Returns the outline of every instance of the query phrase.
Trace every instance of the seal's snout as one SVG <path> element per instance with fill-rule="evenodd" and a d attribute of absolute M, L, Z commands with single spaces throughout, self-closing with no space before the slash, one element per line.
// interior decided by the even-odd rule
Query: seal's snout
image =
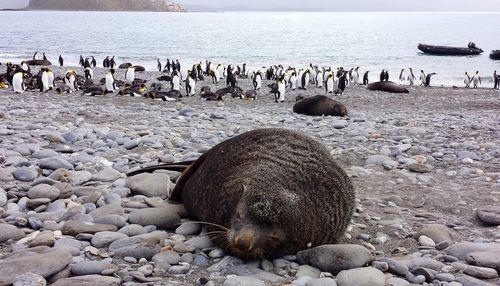
<path fill-rule="evenodd" d="M 255 230 L 249 229 L 244 229 L 239 232 L 236 236 L 234 240 L 234 242 L 235 248 L 242 252 L 250 252 L 254 250 L 255 242 L 256 235 Z"/>
<path fill-rule="evenodd" d="M 236 245 L 237 249 L 243 252 L 251 252 L 253 249 L 253 242 L 248 238 L 237 238 L 235 242 L 235 247 Z"/>

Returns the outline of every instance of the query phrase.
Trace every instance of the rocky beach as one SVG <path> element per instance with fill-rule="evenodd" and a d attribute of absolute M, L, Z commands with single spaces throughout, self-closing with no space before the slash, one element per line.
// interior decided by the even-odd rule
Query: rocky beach
<path fill-rule="evenodd" d="M 451 286 L 500 285 L 500 91 L 487 88 L 471 89 L 460 88 L 407 86 L 411 93 L 402 95 L 368 90 L 362 85 L 349 86 L 342 96 L 328 95 L 347 106 L 347 117 L 307 116 L 293 113 L 292 108 L 298 95 L 307 97 L 325 93 L 323 88 L 310 87 L 306 90 L 287 91 L 284 103 L 275 103 L 265 80 L 256 100 L 236 99 L 229 97 L 217 102 L 200 100 L 200 86 L 209 85 L 213 91 L 225 86 L 225 81 L 215 85 L 208 79 L 196 84 L 197 95 L 170 102 L 109 94 L 105 96 L 84 96 L 79 92 L 68 94 L 29 92 L 15 94 L 9 90 L 0 90 L 0 285 L 302 285 L 309 286 L 332 285 L 346 286 L 355 285 L 447 285 Z M 201 224 L 196 223 L 183 206 L 167 200 L 180 174 L 172 171 L 160 171 L 128 177 L 127 172 L 151 165 L 195 159 L 218 143 L 250 130 L 267 127 L 292 129 L 309 135 L 323 143 L 352 179 L 356 190 L 357 204 L 352 222 L 341 244 L 320 246 L 274 260 L 246 261 L 228 255 L 213 245 Z M 135 75 L 153 82 L 162 73 L 147 71 Z M 251 79 L 238 79 L 244 91 L 252 89 Z M 95 68 L 95 79 L 103 78 L 105 69 Z M 62 76 L 67 68 L 52 67 L 56 76 Z M 116 79 L 123 79 L 125 70 L 117 70 Z M 78 74 L 83 74 L 83 69 L 74 67 Z M 2 64 L 0 73 L 6 72 Z"/>

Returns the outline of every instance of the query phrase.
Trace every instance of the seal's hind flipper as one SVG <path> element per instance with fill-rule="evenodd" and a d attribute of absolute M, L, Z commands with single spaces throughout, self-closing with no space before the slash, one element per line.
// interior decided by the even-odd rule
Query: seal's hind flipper
<path fill-rule="evenodd" d="M 171 194 L 169 198 L 171 200 L 177 201 L 181 201 L 182 197 L 182 192 L 185 184 L 189 179 L 205 160 L 207 156 L 205 152 L 203 155 L 202 155 L 195 161 L 184 170 L 179 178 L 176 183 L 176 185 Z"/>
<path fill-rule="evenodd" d="M 183 161 L 185 162 L 170 163 L 147 167 L 128 173 L 127 174 L 128 177 L 143 173 L 149 173 L 153 172 L 157 170 L 168 170 L 172 171 L 183 172 L 187 169 L 188 169 L 190 165 L 194 163 L 196 161 Z"/>

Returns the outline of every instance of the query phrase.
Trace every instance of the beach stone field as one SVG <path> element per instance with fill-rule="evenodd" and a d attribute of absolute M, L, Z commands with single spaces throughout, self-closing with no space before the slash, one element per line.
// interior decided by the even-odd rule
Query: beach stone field
<path fill-rule="evenodd" d="M 325 93 L 324 89 L 311 86 L 306 90 L 287 91 L 284 103 L 275 103 L 265 80 L 256 100 L 226 98 L 222 102 L 200 100 L 199 91 L 202 85 L 212 86 L 212 91 L 225 87 L 225 80 L 216 85 L 207 79 L 196 84 L 197 95 L 170 102 L 110 94 L 103 96 L 83 96 L 81 92 L 66 94 L 31 92 L 16 94 L 9 90 L 0 90 L 0 285 L 245 285 L 360 286 L 447 285 L 451 286 L 500 285 L 500 91 L 486 88 L 476 89 L 413 86 L 403 95 L 368 90 L 363 86 L 349 86 L 342 96 L 328 95 L 346 106 L 349 114 L 345 117 L 295 115 L 292 110 L 297 94 L 307 97 Z M 311 136 L 323 143 L 352 180 L 356 190 L 356 209 L 346 233 L 339 244 L 318 246 L 274 260 L 245 261 L 227 254 L 212 243 L 205 230 L 179 203 L 167 200 L 180 173 L 164 170 L 128 177 L 127 173 L 145 166 L 196 159 L 218 143 L 251 130 L 270 127 L 292 129 Z M 162 73 L 147 71 L 135 75 L 152 83 Z M 251 79 L 240 79 L 238 84 L 244 91 L 252 89 Z M 56 76 L 63 76 L 66 68 L 52 67 Z M 96 79 L 104 77 L 105 69 L 95 68 Z M 125 70 L 117 70 L 116 79 L 123 79 Z M 74 68 L 77 73 L 83 74 L 83 68 Z M 6 72 L 3 64 L 0 73 Z"/>

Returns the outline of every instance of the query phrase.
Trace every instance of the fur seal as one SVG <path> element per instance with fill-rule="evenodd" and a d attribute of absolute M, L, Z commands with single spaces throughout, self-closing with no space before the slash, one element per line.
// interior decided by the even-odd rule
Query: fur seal
<path fill-rule="evenodd" d="M 393 93 L 409 93 L 408 89 L 407 89 L 401 85 L 395 83 L 391 81 L 378 81 L 380 82 L 376 82 L 368 84 L 367 89 L 370 90 L 375 90 L 388 92 Z"/>
<path fill-rule="evenodd" d="M 321 143 L 302 133 L 290 130 L 274 128 L 275 129 L 259 129 L 236 136 L 215 146 L 195 161 L 149 167 L 129 174 L 130 175 L 162 169 L 184 170 L 177 182 L 170 199 L 181 200 L 188 211 L 199 220 L 208 224 L 212 240 L 220 247 L 231 254 L 246 259 L 274 258 L 289 254 L 294 254 L 300 250 L 328 243 L 335 243 L 343 234 L 351 218 L 355 203 L 355 193 L 350 179 L 332 157 L 327 149 Z"/>
<path fill-rule="evenodd" d="M 123 63 L 119 65 L 118 68 L 123 69 L 127 69 L 133 65 L 130 63 Z"/>
<path fill-rule="evenodd" d="M 292 110 L 296 113 L 314 116 L 330 115 L 331 116 L 346 116 L 348 112 L 345 106 L 341 103 L 326 96 L 322 95 L 318 95 L 311 97 L 302 99 L 295 103 Z"/>

